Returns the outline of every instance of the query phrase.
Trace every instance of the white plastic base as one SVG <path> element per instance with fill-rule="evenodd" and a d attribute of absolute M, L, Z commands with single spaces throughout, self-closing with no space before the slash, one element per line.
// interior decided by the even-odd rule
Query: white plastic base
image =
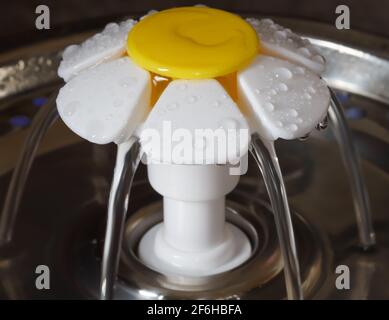
<path fill-rule="evenodd" d="M 233 225 L 229 223 L 224 224 L 224 238 L 218 246 L 194 252 L 183 251 L 168 243 L 164 233 L 164 224 L 160 223 L 149 230 L 140 241 L 138 254 L 141 260 L 152 269 L 161 273 L 168 275 L 176 275 L 196 277 L 207 276 L 216 274 L 233 269 L 247 260 L 251 254 L 251 246 L 248 238 L 243 232 Z"/>
<path fill-rule="evenodd" d="M 148 164 L 148 177 L 153 188 L 163 196 L 163 209 L 164 221 L 150 229 L 143 237 L 140 242 L 138 251 L 140 259 L 151 268 L 164 274 L 197 277 L 211 275 L 227 271 L 239 265 L 248 259 L 251 253 L 251 246 L 248 238 L 243 232 L 234 226 L 225 222 L 225 195 L 234 189 L 239 180 L 239 176 L 230 175 L 228 165 L 190 165 Z"/>

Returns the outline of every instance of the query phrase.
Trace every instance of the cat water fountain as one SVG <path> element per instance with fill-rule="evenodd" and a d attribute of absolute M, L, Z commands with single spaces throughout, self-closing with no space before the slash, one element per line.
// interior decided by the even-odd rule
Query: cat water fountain
<path fill-rule="evenodd" d="M 141 19 L 108 24 L 104 30 L 79 45 L 71 45 L 65 49 L 57 74 L 67 82 L 39 112 L 11 180 L 0 222 L 0 239 L 2 244 L 12 241 L 12 231 L 23 189 L 36 150 L 43 136 L 59 115 L 66 125 L 79 136 L 96 144 L 116 143 L 117 147 L 116 163 L 108 204 L 108 213 L 101 265 L 100 298 L 105 299 L 120 298 L 244 298 L 247 291 L 253 297 L 263 297 L 255 291 L 283 270 L 287 299 L 302 299 L 309 290 L 303 283 L 309 277 L 301 269 L 287 193 L 274 144 L 277 139 L 293 140 L 305 138 L 316 129 L 321 130 L 327 126 L 327 112 L 333 126 L 349 176 L 361 245 L 366 250 L 375 244 L 368 197 L 357 154 L 341 107 L 335 95 L 321 77 L 326 62 L 309 41 L 267 19 L 245 19 L 224 11 L 203 7 L 184 7 L 151 13 Z M 258 167 L 271 204 L 259 201 L 260 211 L 253 214 L 242 195 L 238 201 L 226 200 L 226 195 L 237 188 L 240 177 L 245 175 L 250 152 Z M 148 202 L 135 213 L 126 217 L 137 187 L 132 183 L 141 159 L 147 167 L 148 183 L 163 197 L 162 202 Z M 297 229 L 306 228 L 304 220 L 299 218 Z"/>

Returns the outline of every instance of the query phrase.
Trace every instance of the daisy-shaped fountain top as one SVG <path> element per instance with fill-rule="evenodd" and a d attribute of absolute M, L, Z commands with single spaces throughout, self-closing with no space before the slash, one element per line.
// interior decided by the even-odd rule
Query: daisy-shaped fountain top
<path fill-rule="evenodd" d="M 264 139 L 272 141 L 279 138 L 292 139 L 305 136 L 325 117 L 329 103 L 329 91 L 319 75 L 324 70 L 324 60 L 308 41 L 269 20 L 243 19 L 236 15 L 220 10 L 203 7 L 182 7 L 150 14 L 138 21 L 130 20 L 118 24 L 109 23 L 102 32 L 78 45 L 73 45 L 65 49 L 58 73 L 67 83 L 60 91 L 57 101 L 59 113 L 64 122 L 77 134 L 94 143 L 124 142 L 134 135 L 140 137 L 149 128 L 162 134 L 164 121 L 170 121 L 172 129 L 184 128 L 191 131 L 198 129 L 247 129 L 250 133 L 257 132 Z M 212 152 L 203 152 L 209 158 L 197 160 L 196 156 L 184 162 L 188 164 L 211 163 L 225 163 L 225 159 L 215 159 Z M 152 143 L 142 145 L 149 157 L 161 161 L 161 149 Z M 249 141 L 239 143 L 239 152 L 233 154 L 243 155 L 247 152 Z"/>

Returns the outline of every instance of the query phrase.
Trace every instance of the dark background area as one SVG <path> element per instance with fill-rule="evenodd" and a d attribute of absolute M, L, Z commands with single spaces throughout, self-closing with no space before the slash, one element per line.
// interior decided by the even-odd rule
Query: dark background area
<path fill-rule="evenodd" d="M 0 0 L 0 52 L 47 38 L 84 30 L 126 15 L 137 15 L 142 14 L 152 9 L 160 9 L 177 6 L 192 5 L 199 3 L 244 14 L 256 14 L 305 19 L 318 22 L 322 22 L 334 25 L 336 17 L 335 10 L 336 6 L 344 4 L 349 6 L 351 13 L 351 28 L 355 30 L 364 31 L 389 38 L 389 0 L 207 0 L 187 1 L 159 0 L 56 0 L 42 0 L 38 1 L 32 0 Z M 49 5 L 51 20 L 51 30 L 35 30 L 35 23 L 36 15 L 35 8 L 40 4 Z"/>

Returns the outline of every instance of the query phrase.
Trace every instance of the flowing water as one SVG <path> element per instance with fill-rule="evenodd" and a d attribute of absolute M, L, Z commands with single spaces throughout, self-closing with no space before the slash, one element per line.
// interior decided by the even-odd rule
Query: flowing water
<path fill-rule="evenodd" d="M 13 232 L 18 210 L 28 176 L 36 153 L 41 141 L 51 126 L 58 118 L 58 113 L 55 104 L 57 94 L 55 93 L 50 97 L 48 101 L 39 111 L 35 116 L 24 144 L 12 175 L 11 180 L 6 196 L 2 212 L 0 218 L 0 245 L 6 244 L 12 240 Z"/>
<path fill-rule="evenodd" d="M 295 240 L 289 205 L 283 178 L 279 165 L 278 159 L 275 150 L 273 141 L 262 141 L 258 134 L 252 135 L 251 152 L 261 172 L 267 189 L 274 214 L 279 243 L 284 263 L 284 268 L 287 298 L 293 300 L 299 300 L 303 299 L 303 294 L 300 275 L 300 266 L 296 248 Z"/>
<path fill-rule="evenodd" d="M 112 299 L 114 294 L 114 285 L 116 280 L 118 267 L 125 220 L 128 206 L 128 202 L 132 184 L 135 173 L 140 161 L 140 144 L 136 138 L 131 138 L 129 141 L 119 144 L 117 150 L 116 161 L 109 199 L 108 208 L 108 213 L 106 230 L 102 263 L 100 297 L 103 300 Z"/>
<path fill-rule="evenodd" d="M 372 221 L 369 197 L 360 164 L 360 159 L 353 141 L 352 135 L 345 116 L 343 112 L 343 109 L 334 92 L 330 88 L 331 96 L 331 104 L 329 110 L 329 115 L 334 133 L 343 159 L 344 165 L 348 175 L 350 188 L 351 189 L 356 218 L 359 234 L 361 244 L 364 249 L 367 249 L 375 244 L 375 233 L 373 228 Z"/>

